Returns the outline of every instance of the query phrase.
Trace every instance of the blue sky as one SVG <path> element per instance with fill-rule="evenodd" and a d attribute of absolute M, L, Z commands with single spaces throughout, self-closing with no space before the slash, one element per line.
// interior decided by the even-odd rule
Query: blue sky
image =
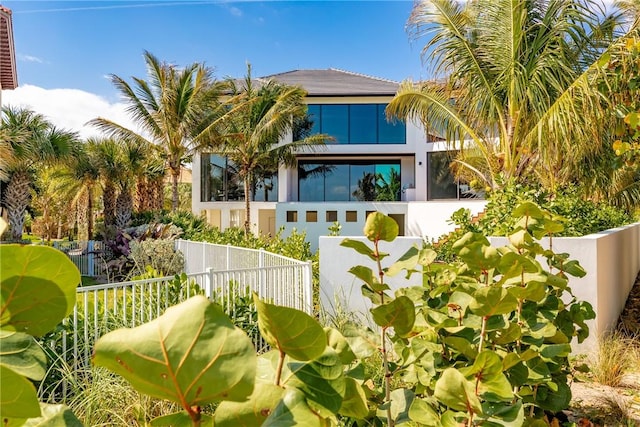
<path fill-rule="evenodd" d="M 3 105 L 29 108 L 48 117 L 57 126 L 79 132 L 83 137 L 100 135 L 84 123 L 96 117 L 104 117 L 135 129 L 108 78 L 108 74 L 115 74 L 131 82 L 131 76 L 146 77 L 142 53 L 147 49 L 162 60 L 179 65 L 202 62 L 214 68 L 217 78 L 244 76 L 247 62 L 252 64 L 254 76 L 262 76 L 296 69 L 337 68 L 398 81 L 410 78 L 416 80 L 426 77 L 421 64 L 420 53 L 423 41 L 411 42 L 404 28 L 414 3 L 410 0 L 368 1 L 264 1 L 173 0 L 58 1 L 0 0 L 2 4 L 12 10 L 19 88 L 2 92 Z"/>
<path fill-rule="evenodd" d="M 14 33 L 20 85 L 34 85 L 45 89 L 72 88 L 90 92 L 116 101 L 116 94 L 105 76 L 111 73 L 127 78 L 131 76 L 144 76 L 142 53 L 145 48 L 161 59 L 181 65 L 197 61 L 215 67 L 217 77 L 244 75 L 247 60 L 252 63 L 254 74 L 258 76 L 296 69 L 333 67 L 395 80 L 422 78 L 419 44 L 410 42 L 404 27 L 413 5 L 412 1 L 203 1 L 21 1 L 7 1 L 2 3 L 13 10 Z"/>

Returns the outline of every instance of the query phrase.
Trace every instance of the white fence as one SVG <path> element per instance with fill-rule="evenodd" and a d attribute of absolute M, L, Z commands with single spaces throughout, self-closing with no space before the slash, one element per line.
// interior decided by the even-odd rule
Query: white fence
<path fill-rule="evenodd" d="M 222 306 L 227 315 L 250 336 L 259 352 L 267 346 L 258 332 L 257 321 L 252 296 L 254 291 L 262 300 L 312 313 L 313 304 L 312 297 L 313 291 L 311 263 L 288 258 L 261 250 L 181 240 L 176 242 L 176 248 L 184 253 L 186 263 L 185 276 L 160 278 L 78 287 L 76 302 L 73 313 L 65 322 L 61 331 L 49 340 L 48 344 L 61 360 L 65 360 L 75 373 L 86 372 L 84 368 L 89 366 L 93 344 L 99 337 L 112 330 L 122 327 L 134 327 L 157 318 L 169 307 L 198 294 L 203 294 Z M 77 265 L 95 268 L 97 262 L 91 263 L 94 242 L 72 245 L 70 241 L 66 248 L 61 247 Z M 66 383 L 61 384 L 62 389 L 49 390 L 47 394 L 66 397 Z"/>
<path fill-rule="evenodd" d="M 95 277 L 104 273 L 105 267 L 105 260 L 108 256 L 110 250 L 105 246 L 103 242 L 95 241 L 53 241 L 53 247 L 67 254 L 80 271 L 81 275 Z"/>

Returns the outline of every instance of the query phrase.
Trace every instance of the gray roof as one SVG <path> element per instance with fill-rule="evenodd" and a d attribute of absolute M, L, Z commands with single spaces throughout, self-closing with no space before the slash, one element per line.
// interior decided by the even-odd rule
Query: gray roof
<path fill-rule="evenodd" d="M 298 85 L 304 88 L 308 92 L 308 96 L 373 96 L 378 95 L 387 96 L 391 96 L 395 95 L 399 86 L 398 82 L 351 72 L 330 68 L 329 69 L 307 70 L 295 70 L 262 77 L 259 80 L 273 80 L 290 85 Z"/>

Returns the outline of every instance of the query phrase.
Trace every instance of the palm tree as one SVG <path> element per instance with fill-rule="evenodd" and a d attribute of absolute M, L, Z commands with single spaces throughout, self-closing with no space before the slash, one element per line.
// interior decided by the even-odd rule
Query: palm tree
<path fill-rule="evenodd" d="M 207 143 L 200 145 L 228 158 L 235 166 L 244 185 L 245 203 L 245 233 L 250 234 L 250 201 L 254 192 L 253 187 L 259 178 L 257 173 L 272 173 L 278 164 L 293 166 L 296 162 L 296 153 L 303 151 L 314 151 L 324 146 L 327 135 L 311 135 L 289 141 L 284 140 L 287 134 L 300 135 L 293 129 L 306 118 L 307 110 L 304 100 L 306 93 L 301 87 L 284 85 L 273 81 L 257 81 L 251 78 L 251 66 L 248 64 L 246 77 L 240 82 L 229 79 L 230 95 L 223 105 L 225 113 L 204 130 L 202 141 Z"/>
<path fill-rule="evenodd" d="M 176 211 L 178 204 L 178 180 L 182 166 L 189 160 L 194 146 L 192 142 L 198 139 L 200 130 L 205 128 L 212 116 L 211 108 L 220 93 L 220 87 L 213 82 L 210 68 L 196 62 L 183 68 L 160 61 L 146 50 L 143 55 L 147 66 L 147 80 L 134 78 L 133 86 L 117 75 L 111 75 L 111 80 L 128 106 L 127 111 L 140 129 L 139 133 L 104 118 L 97 118 L 88 122 L 112 137 L 157 147 L 163 155 L 172 178 L 172 210 Z"/>
<path fill-rule="evenodd" d="M 100 181 L 102 189 L 103 215 L 105 227 L 109 227 L 115 225 L 115 220 L 117 189 L 116 183 L 120 177 L 122 168 L 121 151 L 122 151 L 121 144 L 114 139 L 110 138 L 92 138 L 87 141 L 88 147 L 96 160 L 100 173 Z"/>
<path fill-rule="evenodd" d="M 72 203 L 76 205 L 77 216 L 79 228 L 79 240 L 89 240 L 93 237 L 94 225 L 94 201 L 100 178 L 100 162 L 96 155 L 95 141 L 91 139 L 85 142 L 77 154 L 68 158 L 65 164 L 66 167 L 59 172 L 56 177 L 64 180 L 66 185 L 64 187 L 66 192 L 71 195 Z"/>
<path fill-rule="evenodd" d="M 453 148 L 461 150 L 457 162 L 491 187 L 496 187 L 510 179 L 525 180 L 533 176 L 554 190 L 560 183 L 573 181 L 588 158 L 596 158 L 608 142 L 601 128 L 608 119 L 608 105 L 595 82 L 601 75 L 600 56 L 610 44 L 622 36 L 620 14 L 607 15 L 596 0 L 573 1 L 565 0 L 536 1 L 532 0 L 481 0 L 460 3 L 454 0 L 430 0 L 415 4 L 408 24 L 413 38 L 429 37 L 423 51 L 423 60 L 433 65 L 437 82 L 418 84 L 404 82 L 387 109 L 388 116 L 421 121 L 427 130 L 438 132 Z M 472 159 L 464 156 L 472 148 Z M 629 31 L 636 31 L 638 27 L 632 25 Z"/>
<path fill-rule="evenodd" d="M 138 144 L 132 141 L 125 141 L 121 146 L 121 172 L 117 179 L 118 191 L 115 207 L 115 224 L 118 229 L 125 229 L 129 224 L 132 216 L 134 205 L 134 199 L 133 192 L 139 178 L 144 171 L 146 156 L 147 146 Z"/>
<path fill-rule="evenodd" d="M 11 227 L 11 239 L 18 241 L 22 239 L 25 212 L 30 202 L 33 177 L 36 168 L 48 163 L 55 162 L 72 155 L 76 152 L 78 139 L 76 134 L 56 128 L 43 116 L 25 108 L 18 108 L 4 107 L 2 111 L 3 115 L 0 127 L 5 135 L 19 135 L 21 137 L 7 141 L 9 154 L 3 161 L 5 162 L 1 175 L 8 177 L 3 199 L 4 205 L 7 209 L 9 223 Z"/>

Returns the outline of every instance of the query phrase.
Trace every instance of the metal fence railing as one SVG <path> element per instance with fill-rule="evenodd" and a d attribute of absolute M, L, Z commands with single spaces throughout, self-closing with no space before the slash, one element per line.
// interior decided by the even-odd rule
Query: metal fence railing
<path fill-rule="evenodd" d="M 230 318 L 250 336 L 259 352 L 267 347 L 258 331 L 256 314 L 252 296 L 253 291 L 261 298 L 270 302 L 312 313 L 312 270 L 311 263 L 291 259 L 267 252 L 229 246 L 179 240 L 176 245 L 177 249 L 183 251 L 187 265 L 185 275 L 78 287 L 76 302 L 73 312 L 65 321 L 60 331 L 49 338 L 47 345 L 76 373 L 84 372 L 89 365 L 94 342 L 105 333 L 121 327 L 134 327 L 152 320 L 163 314 L 166 309 L 197 294 L 202 294 L 220 305 Z M 83 257 L 90 259 L 90 249 L 96 246 L 87 244 L 85 248 L 69 246 L 60 248 L 68 254 L 71 259 L 88 268 L 92 265 L 89 261 L 79 261 Z M 66 383 L 62 383 L 63 390 L 56 390 L 55 394 L 62 393 L 66 397 Z M 196 266 L 204 267 L 199 271 L 191 271 Z"/>
<path fill-rule="evenodd" d="M 53 247 L 65 253 L 77 267 L 82 275 L 87 276 L 96 277 L 104 273 L 106 268 L 106 261 L 109 257 L 110 249 L 103 244 L 105 243 L 98 241 L 53 241 Z"/>

